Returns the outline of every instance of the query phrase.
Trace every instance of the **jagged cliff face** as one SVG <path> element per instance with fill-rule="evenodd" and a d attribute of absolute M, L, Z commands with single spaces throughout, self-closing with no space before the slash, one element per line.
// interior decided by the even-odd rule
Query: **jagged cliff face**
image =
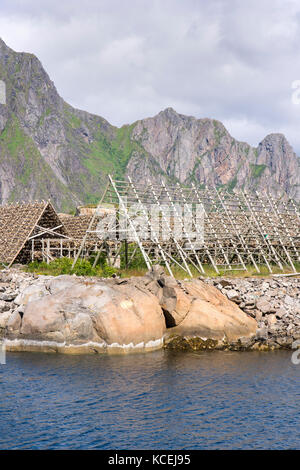
<path fill-rule="evenodd" d="M 268 188 L 276 194 L 286 192 L 289 196 L 300 200 L 300 175 L 299 160 L 282 134 L 271 134 L 260 143 L 257 149 L 233 139 L 220 122 L 208 119 L 198 119 L 181 115 L 169 108 L 152 118 L 145 119 L 119 129 L 109 124 L 105 119 L 73 108 L 62 99 L 37 58 L 31 54 L 13 52 L 0 38 L 0 79 L 5 81 L 7 90 L 7 104 L 0 106 L 0 204 L 17 200 L 51 199 L 59 210 L 69 210 L 79 204 L 97 201 L 102 193 L 107 174 L 111 173 L 121 179 L 126 174 L 139 181 L 166 179 L 188 183 L 192 181 L 199 185 L 224 185 L 229 188 L 262 189 Z"/>
<path fill-rule="evenodd" d="M 299 159 L 285 138 L 282 134 L 270 134 L 259 144 L 258 148 L 254 148 L 246 143 L 236 141 L 228 132 L 220 121 L 208 119 L 197 119 L 178 114 L 173 109 L 169 108 L 152 118 L 148 118 L 138 122 L 133 129 L 132 138 L 138 141 L 155 159 L 164 173 L 182 183 L 193 183 L 209 186 L 225 186 L 230 189 L 241 188 L 248 190 L 261 190 L 267 188 L 277 195 L 285 192 L 291 197 L 300 200 L 300 174 Z M 141 177 L 145 170 L 129 168 L 132 176 Z"/>
<path fill-rule="evenodd" d="M 6 83 L 7 105 L 0 105 L 0 203 L 16 200 L 51 199 L 59 210 L 68 210 L 81 203 L 97 201 L 102 193 L 107 173 L 111 172 L 122 177 L 132 150 L 139 147 L 134 143 L 129 145 L 131 126 L 124 126 L 120 129 L 110 125 L 105 119 L 73 108 L 60 97 L 40 62 L 34 55 L 14 52 L 0 40 L 0 79 Z"/>

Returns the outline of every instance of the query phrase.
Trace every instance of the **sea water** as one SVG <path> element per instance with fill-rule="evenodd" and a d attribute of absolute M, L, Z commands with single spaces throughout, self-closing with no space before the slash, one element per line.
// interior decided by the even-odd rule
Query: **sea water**
<path fill-rule="evenodd" d="M 6 365 L 0 365 L 0 449 L 271 449 L 300 449 L 300 365 L 293 365 L 290 351 L 264 352 L 177 352 L 160 350 L 155 352 L 139 354 L 74 356 L 54 354 L 22 353 L 6 353 Z"/>

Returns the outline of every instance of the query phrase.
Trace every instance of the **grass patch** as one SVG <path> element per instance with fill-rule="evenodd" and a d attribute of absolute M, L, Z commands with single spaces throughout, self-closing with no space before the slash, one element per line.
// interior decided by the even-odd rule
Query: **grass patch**
<path fill-rule="evenodd" d="M 206 151 L 198 157 L 197 158 L 194 165 L 193 169 L 190 173 L 188 179 L 189 182 L 191 182 L 195 183 L 198 187 L 200 189 L 205 189 L 205 184 L 199 184 L 199 182 L 196 177 L 196 172 L 202 163 L 202 159 L 208 154 L 208 151 Z M 202 186 L 204 187 L 199 187 Z"/>
<path fill-rule="evenodd" d="M 258 273 L 253 265 L 247 265 L 247 271 L 243 270 L 237 269 L 228 270 L 219 268 L 219 274 L 217 273 L 212 265 L 203 265 L 204 270 L 206 274 L 201 274 L 193 265 L 189 265 L 189 268 L 192 273 L 193 277 L 196 278 L 200 276 L 204 276 L 210 278 L 227 277 L 236 278 L 259 277 L 270 277 L 274 274 L 289 274 L 293 272 L 291 267 L 286 266 L 283 271 L 276 265 L 271 266 L 273 273 L 271 274 L 268 269 L 266 265 L 259 265 L 260 273 Z M 122 277 L 126 277 L 144 275 L 147 271 L 147 269 L 142 267 L 136 268 L 130 268 L 122 270 L 121 269 Z M 177 265 L 172 265 L 171 268 L 175 278 L 181 280 L 185 279 L 189 277 L 188 273 L 182 269 Z M 297 272 L 300 272 L 300 263 L 299 265 L 295 265 Z M 169 272 L 165 266 L 165 269 L 166 274 Z M 123 276 L 123 272 L 127 276 Z"/>
<path fill-rule="evenodd" d="M 219 145 L 221 141 L 221 139 L 225 136 L 226 132 L 224 127 L 223 126 L 219 121 L 213 120 L 214 132 L 214 136 L 216 141 L 216 145 Z"/>
<path fill-rule="evenodd" d="M 73 129 L 80 128 L 81 126 L 81 121 L 75 114 L 70 111 L 65 107 L 64 110 L 64 114 L 66 117 L 69 124 Z"/>
<path fill-rule="evenodd" d="M 14 185 L 10 194 L 9 203 L 18 200 L 24 200 L 26 195 L 33 185 L 35 190 L 32 199 L 39 200 L 49 198 L 55 201 L 55 193 L 60 194 L 61 208 L 69 208 L 73 203 L 71 197 L 67 195 L 68 191 L 67 187 L 60 182 L 49 165 L 45 162 L 32 139 L 25 134 L 16 116 L 13 113 L 11 117 L 3 131 L 0 135 L 0 163 L 4 163 L 8 160 L 14 175 Z"/>
<path fill-rule="evenodd" d="M 99 258 L 95 267 L 93 267 L 96 254 L 92 256 L 87 260 L 81 258 L 72 270 L 73 259 L 67 258 L 61 258 L 53 260 L 48 264 L 44 262 L 31 262 L 25 269 L 25 271 L 38 274 L 56 276 L 64 274 L 83 276 L 110 277 L 117 275 L 123 278 L 142 276 L 146 274 L 148 270 L 142 255 L 139 249 L 135 255 L 129 266 L 126 267 L 124 248 L 120 252 L 120 268 L 118 269 L 108 265 L 107 260 L 106 253 L 103 252 Z M 231 278 L 264 277 L 270 277 L 274 274 L 289 274 L 293 272 L 291 267 L 285 266 L 283 271 L 276 265 L 271 265 L 273 273 L 270 273 L 266 265 L 259 265 L 260 273 L 258 273 L 253 265 L 247 265 L 247 271 L 238 269 L 234 269 L 230 270 L 219 267 L 219 273 L 217 273 L 212 265 L 208 264 L 203 265 L 205 273 L 200 272 L 190 263 L 189 268 L 194 279 L 203 276 L 210 278 L 226 277 Z M 179 280 L 188 279 L 190 278 L 189 274 L 184 270 L 174 263 L 171 267 L 174 277 Z M 300 263 L 294 265 L 298 273 L 300 271 Z M 164 267 L 165 273 L 168 274 L 168 269 Z M 130 257 L 130 248 L 128 256 Z"/>
<path fill-rule="evenodd" d="M 138 142 L 131 140 L 131 133 L 134 125 L 126 125 L 116 130 L 115 134 L 112 139 L 103 134 L 101 130 L 98 132 L 94 141 L 90 146 L 85 158 L 81 161 L 93 176 L 97 176 L 101 173 L 112 174 L 118 179 L 123 179 L 129 159 L 134 151 L 145 154 L 145 150 L 143 148 Z"/>
<path fill-rule="evenodd" d="M 236 187 L 237 183 L 237 176 L 236 176 L 228 183 L 227 188 L 229 192 L 232 192 L 235 187 Z"/>
<path fill-rule="evenodd" d="M 69 258 L 63 257 L 65 258 L 59 258 L 52 261 L 48 264 L 45 262 L 39 262 L 35 261 L 31 263 L 24 269 L 28 272 L 33 273 L 44 275 L 49 275 L 56 276 L 66 274 L 70 275 L 74 274 L 78 276 L 89 276 L 106 277 L 110 277 L 118 271 L 116 269 L 109 266 L 105 263 L 93 267 L 93 260 L 86 260 L 82 259 L 78 260 L 73 270 L 72 265 L 74 260 Z"/>
<path fill-rule="evenodd" d="M 264 171 L 266 167 L 266 165 L 262 164 L 261 165 L 255 164 L 250 164 L 251 174 L 251 175 L 253 178 L 257 178 L 261 177 L 261 176 Z"/>
<path fill-rule="evenodd" d="M 126 171 L 127 165 L 134 152 L 139 154 L 141 158 L 148 158 L 149 156 L 141 144 L 137 141 L 130 138 L 135 124 L 130 125 L 125 125 L 120 128 L 115 128 L 113 135 L 105 135 L 100 126 L 94 137 L 94 141 L 87 146 L 84 151 L 84 156 L 82 159 L 82 164 L 95 179 L 102 175 L 112 174 L 117 179 L 123 179 Z M 91 199 L 85 202 L 93 202 Z"/>

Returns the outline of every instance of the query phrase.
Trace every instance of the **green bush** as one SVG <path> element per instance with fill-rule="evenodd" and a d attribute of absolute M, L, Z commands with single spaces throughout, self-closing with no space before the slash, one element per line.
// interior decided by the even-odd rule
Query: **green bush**
<path fill-rule="evenodd" d="M 117 269 L 113 267 L 106 265 L 102 268 L 102 277 L 112 277 L 112 275 L 117 273 Z"/>
<path fill-rule="evenodd" d="M 97 275 L 101 276 L 102 277 L 111 277 L 112 275 L 117 273 L 118 271 L 116 268 L 112 267 L 107 264 L 107 256 L 105 252 L 102 252 L 100 255 L 95 268 L 93 268 L 97 270 Z M 89 259 L 90 264 L 93 266 L 93 264 L 96 258 L 96 255 L 92 255 Z"/>
<path fill-rule="evenodd" d="M 35 262 L 30 262 L 27 266 L 26 271 L 30 272 L 34 272 L 39 271 L 44 269 L 48 269 L 48 266 L 46 262 L 42 262 L 34 261 Z"/>
<path fill-rule="evenodd" d="M 142 269 L 147 268 L 144 258 L 140 250 L 138 249 L 135 254 L 132 260 L 128 263 L 128 268 L 135 269 Z M 123 245 L 120 252 L 121 264 L 120 263 L 121 269 L 126 269 L 125 250 Z M 130 259 L 131 254 L 131 250 L 134 249 L 134 246 L 129 246 L 128 249 L 128 258 Z"/>
<path fill-rule="evenodd" d="M 102 267 L 108 264 L 106 258 L 107 256 L 105 252 L 101 252 L 101 253 L 97 262 L 97 266 L 101 266 Z M 89 261 L 92 266 L 96 258 L 97 254 L 93 254 L 95 255 L 90 256 Z"/>
<path fill-rule="evenodd" d="M 78 260 L 74 268 L 71 272 L 73 275 L 73 273 L 79 276 L 94 276 L 99 275 L 99 269 L 93 267 L 89 261 L 84 259 L 82 260 Z"/>
<path fill-rule="evenodd" d="M 62 274 L 70 274 L 71 272 L 73 260 L 69 258 L 63 257 L 65 258 L 59 258 L 54 260 L 49 263 L 49 268 L 54 270 L 55 271 L 59 271 L 61 275 Z M 46 263 L 42 263 L 44 264 L 48 265 Z"/>
<path fill-rule="evenodd" d="M 103 266 L 98 265 L 94 268 L 93 265 L 94 259 L 89 260 L 79 259 L 75 266 L 72 270 L 73 259 L 65 258 L 60 258 L 52 261 L 48 264 L 45 262 L 40 262 L 36 261 L 29 263 L 26 269 L 27 272 L 35 272 L 40 274 L 51 275 L 55 276 L 65 274 L 75 274 L 79 276 L 89 276 L 110 277 L 114 274 L 117 273 L 117 269 L 114 268 L 107 265 L 106 261 L 103 262 Z"/>

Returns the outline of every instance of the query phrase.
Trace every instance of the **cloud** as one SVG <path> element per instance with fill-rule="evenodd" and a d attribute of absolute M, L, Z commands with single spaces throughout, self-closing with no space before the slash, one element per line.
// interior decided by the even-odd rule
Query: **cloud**
<path fill-rule="evenodd" d="M 211 117 L 223 121 L 232 135 L 255 146 L 269 132 L 284 132 L 295 149 L 300 153 L 300 107 L 292 103 L 292 82 L 300 78 L 299 46 L 298 41 L 300 30 L 300 6 L 298 0 L 254 0 L 250 2 L 213 0 L 209 2 L 202 0 L 151 0 L 133 0 L 126 2 L 119 0 L 57 1 L 3 0 L 0 7 L 0 36 L 15 50 L 33 52 L 38 56 L 64 99 L 74 106 L 103 116 L 113 124 L 120 125 L 153 115 L 169 106 L 182 113 L 199 117 Z"/>

